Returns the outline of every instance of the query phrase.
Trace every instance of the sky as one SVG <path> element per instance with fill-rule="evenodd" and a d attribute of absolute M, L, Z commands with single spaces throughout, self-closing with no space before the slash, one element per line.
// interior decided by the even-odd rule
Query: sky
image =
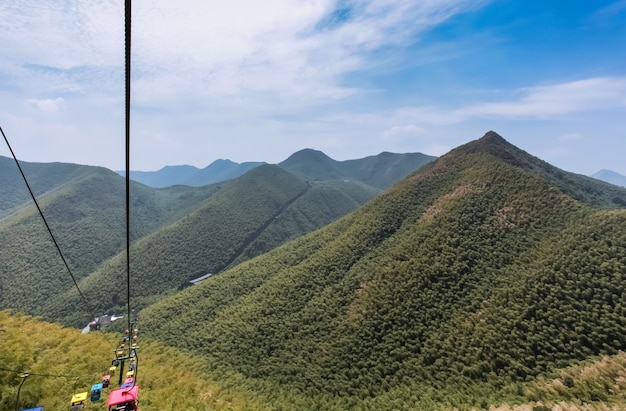
<path fill-rule="evenodd" d="M 381 152 L 420 153 L 439 156 L 493 130 L 518 147 L 562 169 L 588 175 L 605 168 L 626 176 L 626 0 L 219 0 L 135 0 L 132 7 L 131 146 L 131 170 L 155 171 L 167 165 L 187 164 L 202 168 L 216 160 L 281 162 L 300 149 L 313 148 L 338 161 L 367 157 Z M 35 162 L 69 162 L 123 170 L 125 166 L 124 92 L 124 0 L 1 0 L 0 7 L 0 124 L 19 160 Z M 0 155 L 12 156 L 2 141 Z"/>

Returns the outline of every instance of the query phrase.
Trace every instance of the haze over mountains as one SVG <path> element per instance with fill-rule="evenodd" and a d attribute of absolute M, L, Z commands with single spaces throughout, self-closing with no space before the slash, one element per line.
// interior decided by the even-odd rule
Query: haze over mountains
<path fill-rule="evenodd" d="M 256 408 L 347 410 L 352 409 L 488 409 L 490 405 L 578 401 L 596 404 L 626 404 L 616 375 L 608 384 L 578 384 L 571 367 L 604 355 L 617 356 L 626 346 L 626 189 L 559 169 L 515 147 L 492 131 L 409 173 L 386 190 L 377 187 L 395 163 L 376 156 L 367 163 L 336 162 L 313 150 L 303 150 L 279 165 L 262 165 L 233 180 L 196 188 L 184 186 L 154 189 L 141 184 L 133 184 L 134 240 L 131 252 L 132 300 L 146 336 L 204 360 L 206 377 L 231 388 L 230 397 L 251 398 Z M 113 221 L 120 216 L 119 176 L 105 169 L 89 169 L 89 173 L 46 192 L 43 202 L 73 266 L 78 266 L 81 290 L 97 311 L 123 308 L 124 264 L 122 235 Z M 53 255 L 32 209 L 23 207 L 0 220 L 1 305 L 75 325 L 83 321 L 86 309 Z M 220 273 L 196 285 L 179 290 L 190 279 L 206 273 Z M 105 183 L 112 195 L 88 190 Z M 544 378 L 555 383 L 546 388 Z"/>

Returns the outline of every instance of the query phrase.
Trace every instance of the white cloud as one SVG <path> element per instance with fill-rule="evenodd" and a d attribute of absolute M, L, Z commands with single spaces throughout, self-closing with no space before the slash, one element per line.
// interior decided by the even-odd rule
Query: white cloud
<path fill-rule="evenodd" d="M 455 116 L 458 120 L 476 117 L 501 117 L 514 119 L 535 118 L 547 118 L 584 111 L 591 111 L 624 106 L 624 99 L 626 95 L 626 77 L 599 77 L 551 85 L 517 89 L 515 93 L 516 97 L 503 101 L 471 104 L 455 111 Z"/>
<path fill-rule="evenodd" d="M 0 39 L 2 39 L 4 58 L 18 62 L 62 69 L 68 69 L 73 67 L 116 64 L 119 51 L 119 39 L 123 37 L 123 10 L 117 2 L 90 0 L 73 1 L 65 0 L 5 0 L 0 6 Z"/>
<path fill-rule="evenodd" d="M 382 140 L 400 140 L 404 139 L 411 138 L 422 135 L 424 131 L 423 128 L 418 127 L 413 124 L 411 124 L 404 126 L 394 126 L 386 130 L 382 134 Z"/>
<path fill-rule="evenodd" d="M 505 92 L 499 90 L 490 94 L 489 92 L 475 93 L 484 99 L 491 99 L 489 102 L 477 101 L 466 103 L 460 107 L 450 106 L 445 107 L 432 105 L 414 106 L 406 106 L 387 111 L 382 115 L 398 123 L 418 123 L 422 129 L 427 126 L 441 126 L 457 124 L 478 119 L 507 120 L 538 120 L 559 118 L 572 114 L 608 110 L 621 110 L 626 108 L 626 77 L 600 77 L 556 84 L 515 89 Z M 395 129 L 389 129 L 388 133 L 393 133 Z M 360 121 L 366 121 L 363 114 Z M 380 110 L 377 115 L 381 115 Z"/>
<path fill-rule="evenodd" d="M 348 97 L 370 92 L 344 85 L 345 76 L 380 63 L 372 53 L 384 47 L 407 47 L 421 33 L 458 13 L 478 7 L 474 0 L 444 0 L 417 2 L 410 0 L 274 0 L 266 3 L 253 0 L 212 1 L 196 0 L 143 0 L 133 4 L 132 35 L 132 90 L 134 147 L 143 153 L 139 167 L 149 169 L 148 162 L 169 163 L 177 159 L 167 157 L 173 153 L 213 153 L 237 141 L 236 147 L 255 147 L 255 153 L 268 148 L 267 141 L 282 141 L 286 150 L 319 144 L 338 147 L 350 145 L 340 129 L 329 129 L 323 118 L 330 108 Z M 116 0 L 5 0 L 0 3 L 0 43 L 4 49 L 0 63 L 0 120 L 16 117 L 37 125 L 29 128 L 40 146 L 57 147 L 55 136 L 42 130 L 69 130 L 86 140 L 97 134 L 101 138 L 91 146 L 98 147 L 102 158 L 98 161 L 92 152 L 84 153 L 82 143 L 74 145 L 75 160 L 114 167 L 111 153 L 118 140 L 123 112 L 124 14 L 123 3 Z M 33 160 L 41 161 L 43 154 L 39 151 Z M 337 13 L 335 9 L 346 7 L 346 14 Z M 379 139 L 385 128 L 376 128 Z M 41 116 L 55 112 L 59 116 Z M 340 113 L 345 107 L 336 106 Z"/>
<path fill-rule="evenodd" d="M 65 104 L 65 100 L 60 97 L 55 99 L 31 99 L 27 100 L 27 104 L 35 107 L 39 110 L 45 113 L 54 113 L 64 108 Z"/>
<path fill-rule="evenodd" d="M 411 67 L 459 52 L 458 41 L 466 45 L 469 40 L 450 38 L 448 49 L 428 42 L 424 47 L 412 47 L 409 59 L 405 48 L 420 43 L 421 34 L 458 14 L 483 6 L 484 0 L 273 0 L 265 3 L 254 0 L 144 0 L 133 2 L 133 32 L 132 123 L 137 169 L 156 169 L 166 164 L 188 163 L 203 167 L 215 158 L 228 156 L 235 161 L 280 161 L 303 146 L 326 150 L 338 159 L 355 158 L 382 151 L 415 152 L 440 155 L 457 145 L 511 120 L 509 128 L 514 131 L 535 120 L 558 120 L 602 110 L 616 131 L 621 125 L 609 117 L 626 106 L 626 77 L 601 77 L 494 92 L 458 93 L 449 103 L 416 103 L 405 96 L 405 106 L 377 91 L 365 90 L 345 81 L 352 73 L 372 70 L 379 74 L 390 65 L 386 58 Z M 116 0 L 4 0 L 0 2 L 0 42 L 4 54 L 0 62 L 0 120 L 21 128 L 24 143 L 36 141 L 39 149 L 33 160 L 73 161 L 119 168 L 123 150 L 123 2 Z M 573 130 L 593 139 L 589 128 L 570 125 L 550 135 L 551 142 Z M 70 140 L 72 149 L 52 157 L 55 148 Z M 420 101 L 428 102 L 428 90 L 414 90 Z M 472 47 L 481 48 L 482 42 L 471 41 Z"/>
<path fill-rule="evenodd" d="M 477 2 L 468 0 L 448 0 L 417 2 L 410 0 L 354 0 L 341 2 L 341 6 L 350 9 L 347 18 L 328 19 L 340 4 L 334 0 L 274 0 L 270 2 L 251 0 L 233 0 L 226 2 L 191 0 L 148 0 L 134 3 L 132 26 L 133 79 L 146 85 L 137 89 L 138 100 L 152 100 L 154 89 L 170 88 L 170 93 L 192 92 L 212 96 L 231 95 L 246 91 L 265 91 L 317 101 L 332 101 L 356 93 L 340 84 L 341 76 L 375 63 L 368 54 L 382 47 L 407 45 L 420 33 L 463 11 L 477 7 Z M 3 45 L 3 57 L 14 65 L 1 69 L 6 72 L 12 70 L 16 76 L 24 75 L 24 66 L 31 67 L 28 75 L 84 82 L 111 81 L 111 68 L 121 69 L 123 62 L 123 3 L 111 0 L 6 0 L 0 7 L 0 41 Z"/>

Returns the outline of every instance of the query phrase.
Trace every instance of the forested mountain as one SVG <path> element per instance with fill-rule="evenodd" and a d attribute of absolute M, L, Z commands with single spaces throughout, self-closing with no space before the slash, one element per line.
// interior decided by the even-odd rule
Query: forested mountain
<path fill-rule="evenodd" d="M 131 213 L 133 277 L 142 284 L 136 295 L 138 304 L 147 304 L 164 293 L 172 293 L 200 275 L 219 272 L 228 266 L 263 253 L 276 246 L 323 226 L 362 205 L 382 190 L 357 181 L 322 181 L 308 182 L 274 165 L 265 165 L 253 169 L 243 176 L 225 183 L 199 187 L 179 186 L 157 189 L 133 182 L 131 188 Z M 124 178 L 104 168 L 77 166 L 71 179 L 54 190 L 44 190 L 39 202 L 68 263 L 97 314 L 120 308 L 125 299 L 122 288 L 125 269 Z M 0 277 L 1 281 L 0 308 L 13 308 L 78 326 L 89 319 L 79 296 L 34 206 L 30 205 L 17 210 L 0 222 Z"/>
<path fill-rule="evenodd" d="M 84 278 L 107 260 L 125 250 L 125 196 L 124 179 L 106 168 L 78 166 L 74 168 L 72 179 L 47 191 L 38 201 L 58 244 L 76 279 Z M 30 199 L 29 205 L 14 212 L 0 222 L 0 308 L 20 309 L 38 315 L 46 315 L 46 303 L 73 287 L 73 283 L 35 206 Z M 137 240 L 183 216 L 196 206 L 199 201 L 212 195 L 217 189 L 209 186 L 201 188 L 179 187 L 157 190 L 133 182 L 131 214 L 132 224 L 131 240 Z M 56 165 L 43 170 L 53 175 L 58 175 Z M 35 181 L 43 176 L 32 174 Z M 60 170 L 66 169 L 66 165 L 59 164 Z"/>
<path fill-rule="evenodd" d="M 623 187 L 626 187 L 626 177 L 620 174 L 610 170 L 605 170 L 603 169 L 593 174 L 591 177 L 610 183 L 616 185 Z"/>
<path fill-rule="evenodd" d="M 369 197 L 364 183 L 340 180 L 306 181 L 272 164 L 258 167 L 234 181 L 205 187 L 205 193 L 182 185 L 161 191 L 137 184 L 147 195 L 132 200 L 137 213 L 143 204 L 153 205 L 154 219 L 145 213 L 131 250 L 132 302 L 141 311 L 143 381 L 142 407 L 147 411 L 175 407 L 190 409 L 459 410 L 482 409 L 545 409 L 596 410 L 626 407 L 624 378 L 626 253 L 626 190 L 558 169 L 522 151 L 492 132 L 430 163 L 342 219 L 249 260 L 273 238 L 293 231 L 279 228 L 281 224 L 313 227 L 328 214 Z M 105 349 L 113 337 L 72 335 L 77 332 L 0 311 L 0 362 L 8 369 L 45 373 L 85 375 L 110 359 Z M 54 226 L 93 218 L 80 200 L 87 195 L 107 213 L 119 213 L 117 204 L 101 190 L 83 193 L 119 176 L 98 169 L 82 176 L 83 185 L 67 184 L 41 201 Z M 80 284 L 89 302 L 100 310 L 123 305 L 123 254 L 96 264 L 95 272 L 83 274 Z M 0 222 L 1 249 L 15 241 L 19 242 L 0 261 L 28 261 L 48 252 L 40 244 L 46 233 L 34 233 L 33 210 L 23 209 Z M 22 296 L 56 319 L 78 324 L 84 310 L 72 289 L 35 302 L 26 292 Z M 23 388 L 25 402 L 54 408 L 68 400 L 64 385 L 32 377 Z M 35 295 L 66 274 L 38 277 L 39 266 L 25 279 L 39 286 L 10 283 L 20 277 L 0 281 L 1 299 L 23 286 Z M 11 408 L 19 378 L 16 373 L 0 373 L 0 403 Z M 221 274 L 178 292 L 179 280 L 226 268 Z M 11 260 L 20 247 L 32 252 L 17 260 Z M 122 247 L 105 238 L 104 248 Z M 18 236 L 13 225 L 28 227 Z M 326 210 L 311 217 L 311 209 Z M 80 250 L 70 260 L 81 260 Z"/>
<path fill-rule="evenodd" d="M 594 355 L 612 355 L 626 348 L 626 190 L 586 177 L 564 172 L 516 148 L 493 132 L 458 148 L 419 170 L 354 212 L 320 230 L 297 239 L 146 308 L 139 317 L 149 336 L 204 357 L 216 374 L 238 374 L 265 395 L 291 393 L 298 409 L 467 409 L 508 402 L 524 403 L 533 394 L 535 400 L 546 397 L 548 389 L 528 391 L 528 383 L 538 378 L 556 378 L 566 392 L 573 384 L 558 372 Z M 600 401 L 593 388 L 575 387 L 584 401 Z"/>

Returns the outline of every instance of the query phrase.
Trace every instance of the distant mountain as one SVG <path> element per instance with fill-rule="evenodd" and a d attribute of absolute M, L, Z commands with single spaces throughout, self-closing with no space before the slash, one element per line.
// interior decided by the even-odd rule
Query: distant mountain
<path fill-rule="evenodd" d="M 267 163 L 261 162 L 252 162 L 236 163 L 229 160 L 220 159 L 213 162 L 203 169 L 199 169 L 193 166 L 188 165 L 166 166 L 157 171 L 131 171 L 130 175 L 131 179 L 154 188 L 161 188 L 176 185 L 186 185 L 196 187 L 212 184 L 236 178 L 244 174 L 251 169 Z M 124 177 L 125 171 L 118 171 L 116 172 Z"/>
<path fill-rule="evenodd" d="M 307 179 L 318 180 L 326 180 L 341 179 L 345 176 L 339 167 L 339 163 L 320 151 L 311 149 L 303 149 L 293 154 L 283 161 L 277 164 L 282 168 L 302 177 Z"/>
<path fill-rule="evenodd" d="M 229 180 L 241 176 L 250 170 L 267 163 L 263 162 L 248 162 L 238 163 L 228 160 L 218 159 L 205 168 L 200 170 L 182 183 L 191 186 L 199 186 L 216 183 Z"/>
<path fill-rule="evenodd" d="M 604 169 L 597 172 L 591 176 L 596 179 L 604 181 L 622 187 L 626 187 L 626 177 L 614 171 Z"/>
<path fill-rule="evenodd" d="M 386 189 L 390 187 L 424 165 L 435 160 L 438 157 L 426 155 L 421 153 L 401 153 L 403 154 L 383 152 L 375 156 L 371 156 L 360 159 L 343 161 L 341 164 L 347 175 L 371 185 L 384 189 Z"/>
<path fill-rule="evenodd" d="M 560 170 L 514 146 L 493 132 L 459 147 L 421 168 L 360 208 L 333 223 L 158 302 L 142 311 L 139 318 L 148 336 L 205 357 L 216 375 L 235 375 L 248 382 L 248 391 L 288 397 L 293 409 L 489 409 L 489 404 L 546 401 L 525 384 L 536 379 L 548 382 L 553 392 L 567 395 L 574 382 L 564 368 L 626 349 L 624 310 L 626 291 L 626 189 Z M 321 161 L 320 175 L 334 176 L 338 169 L 318 153 L 304 152 L 305 160 Z M 575 387 L 583 401 L 599 401 L 593 387 Z"/>
<path fill-rule="evenodd" d="M 282 168 L 307 180 L 316 181 L 324 181 L 350 179 L 359 181 L 376 188 L 383 189 L 387 188 L 428 162 L 433 161 L 437 157 L 416 153 L 399 154 L 384 152 L 377 155 L 354 160 L 338 161 L 332 159 L 322 152 L 311 149 L 304 149 L 297 152 L 278 164 Z M 151 187 L 160 188 L 176 185 L 201 186 L 226 181 L 241 176 L 251 169 L 267 163 L 263 162 L 252 162 L 236 163 L 230 160 L 218 159 L 202 170 L 189 165 L 173 166 L 167 166 L 157 171 L 131 171 L 131 179 Z M 124 171 L 117 171 L 120 175 L 124 176 Z"/>
<path fill-rule="evenodd" d="M 157 171 L 130 171 L 130 179 L 152 187 L 159 188 L 182 184 L 181 183 L 182 181 L 186 181 L 201 170 L 197 168 L 189 165 L 180 165 L 176 166 L 166 166 Z M 125 176 L 125 171 L 117 171 L 121 176 Z"/>

